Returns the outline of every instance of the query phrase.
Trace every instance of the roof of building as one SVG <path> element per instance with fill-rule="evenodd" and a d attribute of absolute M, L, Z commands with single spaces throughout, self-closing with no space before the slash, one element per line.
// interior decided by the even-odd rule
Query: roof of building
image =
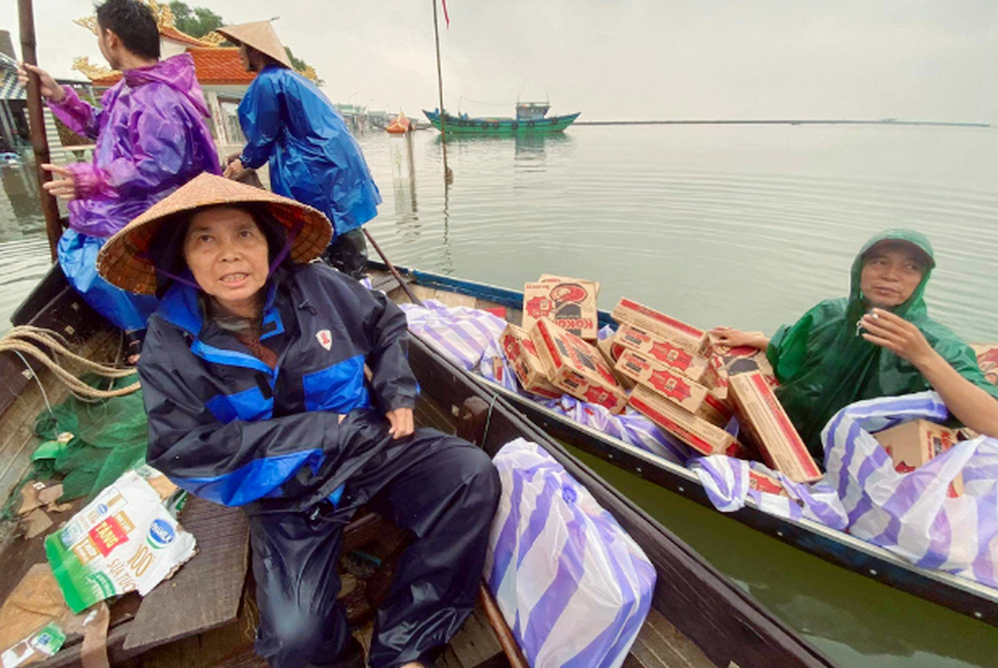
<path fill-rule="evenodd" d="M 237 48 L 224 48 L 196 47 L 186 50 L 193 57 L 198 80 L 203 85 L 220 85 L 227 84 L 242 85 L 251 83 L 257 74 L 247 71 L 243 65 Z"/>
<path fill-rule="evenodd" d="M 159 32 L 162 37 L 183 43 L 192 46 L 202 47 L 208 45 L 204 41 L 182 32 L 174 27 L 168 25 L 159 27 Z"/>
<path fill-rule="evenodd" d="M 196 74 L 199 82 L 203 86 L 220 85 L 247 85 L 253 81 L 255 73 L 246 71 L 240 59 L 238 49 L 231 48 L 193 47 L 186 50 L 194 60 Z M 122 76 L 120 72 L 115 71 L 92 79 L 93 86 L 100 88 L 110 87 L 120 81 Z"/>

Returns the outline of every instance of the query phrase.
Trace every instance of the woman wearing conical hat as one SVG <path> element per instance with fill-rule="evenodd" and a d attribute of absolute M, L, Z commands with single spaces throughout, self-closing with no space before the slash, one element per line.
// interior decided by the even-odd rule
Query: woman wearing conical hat
<path fill-rule="evenodd" d="M 414 541 L 402 554 L 390 592 L 378 610 L 367 663 L 375 668 L 428 666 L 470 615 L 483 569 L 488 536 L 499 493 L 498 475 L 485 452 L 458 438 L 412 425 L 417 385 L 407 361 L 406 317 L 391 301 L 314 259 L 327 247 L 332 229 L 321 212 L 276 194 L 204 173 L 133 221 L 103 246 L 97 267 L 108 281 L 129 291 L 160 296 L 138 366 L 149 424 L 148 462 L 189 492 L 220 504 L 243 507 L 250 520 L 252 558 L 260 616 L 256 650 L 276 668 L 316 666 L 364 667 L 362 650 L 350 634 L 343 605 L 336 601 L 340 585 L 337 570 L 343 528 L 358 507 L 366 504 L 414 535 Z"/>
<path fill-rule="evenodd" d="M 247 142 L 239 158 L 231 163 L 225 173 L 228 178 L 239 178 L 245 169 L 256 169 L 269 161 L 271 185 L 274 192 L 297 200 L 323 212 L 333 224 L 334 238 L 322 258 L 344 273 L 360 279 L 366 268 L 366 245 L 361 226 L 376 216 L 381 196 L 371 176 L 361 150 L 332 104 L 312 82 L 295 72 L 286 51 L 269 21 L 222 27 L 217 31 L 239 47 L 244 66 L 257 74 L 240 103 L 238 113 L 242 130 Z"/>

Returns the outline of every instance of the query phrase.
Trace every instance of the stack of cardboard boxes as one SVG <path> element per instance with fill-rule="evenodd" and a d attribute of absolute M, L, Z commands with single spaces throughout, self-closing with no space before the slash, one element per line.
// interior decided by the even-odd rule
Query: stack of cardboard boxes
<path fill-rule="evenodd" d="M 707 332 L 628 299 L 622 299 L 611 314 L 619 326 L 612 337 L 596 341 L 598 324 L 596 298 L 600 285 L 588 280 L 546 275 L 524 287 L 523 328 L 510 324 L 502 334 L 501 346 L 523 389 L 541 396 L 555 398 L 564 393 L 619 413 L 628 405 L 702 455 L 720 454 L 761 460 L 797 483 L 821 479 L 821 472 L 772 390 L 778 384 L 764 352 L 751 348 L 730 348 L 713 339 Z M 912 470 L 953 445 L 957 436 L 942 427 L 919 421 L 877 435 L 900 471 Z M 752 487 L 777 493 L 780 487 L 777 480 L 753 473 Z M 734 415 L 740 424 L 739 440 L 725 429 Z M 951 485 L 950 496 L 962 492 L 960 478 Z"/>
<path fill-rule="evenodd" d="M 613 413 L 620 413 L 627 404 L 627 393 L 600 352 L 590 341 L 595 342 L 597 327 L 596 297 L 599 287 L 597 283 L 587 280 L 545 275 L 539 281 L 525 285 L 522 328 L 509 324 L 500 338 L 504 353 L 523 389 L 545 397 L 559 397 L 565 393 L 587 402 L 603 406 Z"/>
<path fill-rule="evenodd" d="M 622 299 L 611 315 L 620 324 L 610 348 L 615 357 L 615 370 L 637 383 L 629 398 L 629 404 L 665 430 L 702 454 L 726 454 L 730 456 L 751 457 L 756 453 L 771 467 L 782 472 L 795 481 L 806 482 L 821 479 L 821 472 L 777 400 L 767 379 L 756 370 L 731 376 L 725 357 L 731 350 L 717 350 L 707 332 L 628 299 Z M 743 444 L 739 443 L 724 429 L 733 414 L 738 414 Z"/>

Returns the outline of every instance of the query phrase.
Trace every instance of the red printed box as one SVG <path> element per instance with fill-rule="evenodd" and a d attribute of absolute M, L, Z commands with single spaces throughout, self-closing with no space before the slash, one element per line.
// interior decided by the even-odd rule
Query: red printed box
<path fill-rule="evenodd" d="M 547 281 L 526 284 L 524 289 L 522 326 L 529 331 L 540 318 L 547 318 L 563 329 L 583 339 L 595 340 L 598 327 L 596 296 L 597 284 L 590 281 L 571 282 Z"/>
<path fill-rule="evenodd" d="M 550 398 L 560 398 L 563 393 L 548 380 L 544 363 L 539 356 L 534 343 L 527 331 L 512 324 L 508 324 L 499 339 L 505 356 L 516 375 L 522 388 L 529 392 Z"/>
<path fill-rule="evenodd" d="M 696 413 L 704 402 L 708 394 L 707 388 L 674 371 L 650 358 L 630 350 L 625 350 L 616 363 L 615 369 L 635 381 L 648 387 L 692 413 Z"/>
<path fill-rule="evenodd" d="M 617 304 L 611 315 L 618 323 L 632 325 L 681 348 L 692 356 L 703 355 L 708 351 L 709 343 L 708 336 L 706 332 L 631 300 L 624 298 Z"/>
<path fill-rule="evenodd" d="M 730 389 L 742 427 L 756 442 L 766 463 L 772 468 L 783 473 L 796 482 L 811 482 L 823 478 L 822 474 L 764 376 L 757 371 L 730 376 Z"/>
<path fill-rule="evenodd" d="M 652 358 L 658 362 L 682 373 L 695 382 L 700 382 L 709 367 L 709 359 L 704 356 L 691 354 L 687 349 L 678 344 L 661 339 L 647 331 L 638 327 L 624 323 L 618 329 L 614 338 L 614 343 L 622 347 Z"/>
<path fill-rule="evenodd" d="M 618 383 L 611 369 L 604 361 L 600 352 L 580 338 L 558 327 L 548 319 L 539 319 L 531 333 L 549 380 L 556 387 L 581 400 L 603 406 L 613 413 L 619 413 L 627 403 L 627 394 Z"/>
<path fill-rule="evenodd" d="M 703 455 L 724 454 L 730 456 L 745 457 L 744 450 L 734 437 L 723 429 L 685 410 L 644 385 L 638 384 L 630 395 L 629 404 L 648 418 L 658 426 L 679 439 Z"/>

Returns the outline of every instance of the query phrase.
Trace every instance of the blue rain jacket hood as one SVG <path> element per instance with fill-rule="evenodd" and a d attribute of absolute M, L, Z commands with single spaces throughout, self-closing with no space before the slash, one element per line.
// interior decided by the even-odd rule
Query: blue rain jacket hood
<path fill-rule="evenodd" d="M 333 224 L 335 236 L 357 228 L 377 215 L 377 206 L 382 200 L 358 144 L 350 134 L 345 122 L 322 92 L 308 79 L 284 67 L 270 64 L 261 71 L 248 88 L 237 112 L 247 143 L 240 158 L 244 166 L 256 169 L 269 161 L 271 186 L 274 192 L 309 205 L 323 212 Z"/>

